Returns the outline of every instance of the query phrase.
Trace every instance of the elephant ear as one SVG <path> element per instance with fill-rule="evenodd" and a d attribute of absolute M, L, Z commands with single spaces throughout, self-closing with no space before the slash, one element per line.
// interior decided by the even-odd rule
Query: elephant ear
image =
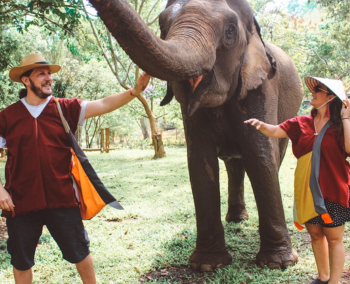
<path fill-rule="evenodd" d="M 260 36 L 259 31 L 259 26 L 254 25 L 249 43 L 243 57 L 243 61 L 241 69 L 242 88 L 238 99 L 241 100 L 245 98 L 249 90 L 257 89 L 263 82 L 266 78 L 270 78 L 274 75 L 276 66 L 275 60 L 271 54 L 266 51 L 265 46 Z"/>

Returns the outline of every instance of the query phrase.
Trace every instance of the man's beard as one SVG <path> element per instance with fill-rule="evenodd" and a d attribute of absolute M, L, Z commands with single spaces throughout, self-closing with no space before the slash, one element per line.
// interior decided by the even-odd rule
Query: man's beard
<path fill-rule="evenodd" d="M 42 92 L 41 88 L 35 86 L 33 81 L 29 78 L 30 84 L 30 88 L 33 93 L 38 97 L 42 99 L 44 99 L 51 95 L 52 94 L 47 94 L 43 93 L 43 90 Z"/>

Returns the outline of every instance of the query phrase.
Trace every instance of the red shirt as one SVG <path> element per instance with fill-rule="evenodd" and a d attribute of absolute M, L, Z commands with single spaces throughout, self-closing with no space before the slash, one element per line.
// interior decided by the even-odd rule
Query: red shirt
<path fill-rule="evenodd" d="M 8 151 L 8 157 L 5 169 L 5 176 L 6 180 L 5 189 L 9 192 L 15 206 L 15 215 L 20 215 L 39 210 L 49 208 L 66 208 L 79 206 L 72 186 L 71 171 L 71 159 L 70 144 L 62 124 L 55 102 L 51 99 L 40 115 L 35 119 L 26 108 L 21 101 L 14 103 L 0 112 L 0 136 L 6 139 Z M 81 100 L 75 99 L 59 99 L 64 116 L 68 122 L 73 133 L 75 133 L 79 117 Z M 13 212 L 3 210 L 2 216 L 7 217 L 11 217 Z"/>
<path fill-rule="evenodd" d="M 321 146 L 321 153 L 319 179 L 320 186 L 324 199 L 334 202 L 346 207 L 349 207 L 348 203 L 349 197 L 349 173 L 350 167 L 346 159 L 349 155 L 345 151 L 343 131 L 339 132 L 338 128 L 330 126 L 327 130 L 323 138 Z M 293 154 L 297 159 L 306 154 L 311 152 L 316 138 L 313 116 L 309 115 L 295 117 L 284 122 L 279 125 L 286 132 L 292 143 Z"/>

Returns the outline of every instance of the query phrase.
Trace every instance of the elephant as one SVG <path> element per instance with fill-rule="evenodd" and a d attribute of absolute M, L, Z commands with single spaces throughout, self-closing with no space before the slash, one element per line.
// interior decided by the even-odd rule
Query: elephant
<path fill-rule="evenodd" d="M 271 124 L 277 124 L 296 115 L 303 95 L 303 85 L 294 64 L 287 54 L 275 45 L 263 41 L 258 24 L 250 6 L 246 0 L 169 0 L 164 11 L 159 15 L 160 39 L 153 33 L 125 0 L 89 0 L 109 30 L 132 60 L 150 75 L 167 81 L 167 93 L 161 104 L 167 104 L 174 96 L 181 106 L 185 132 L 189 173 L 195 207 L 197 230 L 196 246 L 190 258 L 191 267 L 196 270 L 205 271 L 212 271 L 230 264 L 233 260 L 225 245 L 224 230 L 221 218 L 219 176 L 219 158 L 224 161 L 228 175 L 228 209 L 225 221 L 239 222 L 248 218 L 245 205 L 243 180 L 246 172 L 250 180 L 256 201 L 259 217 L 260 248 L 256 258 L 256 263 L 261 266 L 267 265 L 270 269 L 285 268 L 296 263 L 298 256 L 291 244 L 285 220 L 279 183 L 278 172 L 286 150 L 288 139 L 268 138 L 243 121 L 252 118 L 256 118 Z"/>

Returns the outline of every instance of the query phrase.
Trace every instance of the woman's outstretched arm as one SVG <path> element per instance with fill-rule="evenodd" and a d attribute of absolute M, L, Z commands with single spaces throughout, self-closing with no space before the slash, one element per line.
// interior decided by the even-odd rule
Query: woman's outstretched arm
<path fill-rule="evenodd" d="M 257 119 L 254 118 L 244 121 L 244 123 L 249 124 L 250 124 L 256 128 L 258 130 L 259 130 L 265 135 L 269 137 L 276 138 L 286 138 L 288 137 L 286 132 L 277 125 L 268 124 L 261 121 Z"/>

